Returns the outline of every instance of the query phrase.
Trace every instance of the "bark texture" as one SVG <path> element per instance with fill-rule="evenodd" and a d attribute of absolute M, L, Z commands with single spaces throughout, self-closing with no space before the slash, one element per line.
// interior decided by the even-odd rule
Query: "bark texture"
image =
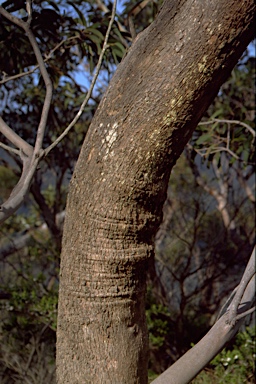
<path fill-rule="evenodd" d="M 165 2 L 155 22 L 138 36 L 117 70 L 98 109 L 85 140 L 70 186 L 62 246 L 57 343 L 57 383 L 124 384 L 147 383 L 147 362 L 148 348 L 144 309 L 145 305 L 146 273 L 148 263 L 153 256 L 154 237 L 162 218 L 162 207 L 165 199 L 170 172 L 197 124 L 253 36 L 253 0 L 214 0 L 181 0 Z"/>

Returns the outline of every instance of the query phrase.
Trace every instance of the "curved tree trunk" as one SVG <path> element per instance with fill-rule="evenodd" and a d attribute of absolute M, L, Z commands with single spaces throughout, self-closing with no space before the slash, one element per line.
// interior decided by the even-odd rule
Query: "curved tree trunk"
<path fill-rule="evenodd" d="M 178 0 L 165 2 L 155 22 L 137 37 L 124 60 L 119 66 L 98 109 L 85 140 L 70 186 L 64 231 L 61 267 L 57 344 L 57 369 L 58 383 L 122 384 L 147 383 L 147 363 L 148 347 L 144 308 L 145 304 L 146 276 L 147 264 L 153 256 L 154 238 L 162 217 L 162 207 L 165 199 L 170 172 L 197 124 L 253 36 L 253 1 L 227 0 Z"/>

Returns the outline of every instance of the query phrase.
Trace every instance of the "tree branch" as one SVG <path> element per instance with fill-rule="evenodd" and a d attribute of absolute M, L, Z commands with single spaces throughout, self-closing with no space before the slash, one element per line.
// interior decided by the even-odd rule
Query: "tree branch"
<path fill-rule="evenodd" d="M 48 147 L 44 150 L 44 155 L 46 156 L 53 148 L 57 146 L 62 139 L 66 136 L 76 123 L 79 119 L 82 114 L 84 109 L 88 102 L 92 94 L 96 81 L 98 77 L 101 66 L 103 59 L 105 53 L 108 48 L 108 41 L 111 29 L 114 22 L 115 17 L 117 0 L 115 0 L 113 4 L 112 13 L 111 12 L 111 17 L 105 37 L 103 45 L 96 68 L 90 87 L 86 96 L 82 104 L 81 105 L 79 110 L 74 118 L 68 126 L 60 136 Z"/>
<path fill-rule="evenodd" d="M 42 237 L 48 236 L 50 230 L 49 226 L 45 223 L 44 223 L 38 227 L 34 228 L 32 227 L 28 228 L 26 233 L 16 234 L 12 237 L 8 237 L 7 241 L 2 244 L 0 248 L 0 260 L 2 261 L 6 258 L 19 251 L 29 245 L 31 240 L 39 233 Z M 65 211 L 60 211 L 55 217 L 56 226 L 60 232 L 62 232 L 65 216 Z M 1 235 L 4 239 L 6 236 L 2 231 Z"/>
<path fill-rule="evenodd" d="M 6 76 L 1 80 L 0 81 L 0 85 L 3 84 L 7 83 L 8 81 L 15 80 L 22 77 L 29 75 L 35 72 L 39 67 L 39 65 L 37 64 L 31 69 L 25 72 L 19 73 L 15 75 L 11 76 Z M 46 63 L 51 59 L 54 52 L 58 49 L 64 44 L 68 42 L 74 40 L 76 40 L 80 37 L 76 36 L 73 36 L 63 40 L 55 46 L 49 53 L 45 55 L 44 62 L 45 63 Z"/>
<path fill-rule="evenodd" d="M 226 139 L 219 140 L 219 141 L 214 148 L 210 150 L 206 150 L 205 148 L 200 150 L 199 149 L 195 149 L 195 150 L 199 155 L 203 157 L 212 154 L 220 152 L 226 152 L 228 153 L 237 160 L 244 162 L 244 161 L 239 158 L 239 156 L 234 153 L 230 148 L 230 124 L 235 124 L 240 125 L 244 127 L 250 132 L 253 137 L 252 144 L 254 140 L 256 134 L 253 128 L 251 127 L 247 124 L 238 120 L 216 119 L 215 118 L 208 121 L 202 122 L 201 122 L 197 125 L 201 126 L 206 125 L 210 125 L 215 123 L 219 123 L 228 124 L 227 136 Z M 221 146 L 221 144 L 223 144 L 226 143 L 226 146 Z"/>
<path fill-rule="evenodd" d="M 254 249 L 242 279 L 227 311 L 221 316 L 206 335 L 192 348 L 186 353 L 176 362 L 156 379 L 151 384 L 185 384 L 191 382 L 196 375 L 219 353 L 230 339 L 236 335 L 245 320 L 245 316 L 249 314 L 254 310 L 251 307 L 255 297 L 255 275 L 251 278 L 249 280 L 248 284 L 245 284 L 246 278 L 251 275 L 251 268 L 254 266 L 252 260 L 255 256 L 255 249 Z M 239 302 L 237 310 L 234 311 L 232 308 L 236 308 L 237 301 L 236 297 L 239 298 Z M 229 319 L 235 320 L 235 325 Z M 243 292 L 241 297 L 242 290 Z"/>
<path fill-rule="evenodd" d="M 255 274 L 255 247 L 248 263 L 245 271 L 233 299 L 230 305 L 228 322 L 232 325 L 234 326 L 239 317 L 238 316 L 238 309 L 245 291 L 247 286 L 253 278 Z"/>
<path fill-rule="evenodd" d="M 23 29 L 27 35 L 36 57 L 40 71 L 44 80 L 46 88 L 46 94 L 37 133 L 34 149 L 30 146 L 11 130 L 4 121 L 0 121 L 0 128 L 2 125 L 2 133 L 8 133 L 4 136 L 11 139 L 11 142 L 21 149 L 25 148 L 26 150 L 25 155 L 29 151 L 29 155 L 25 159 L 23 153 L 20 155 L 23 161 L 23 171 L 20 180 L 12 192 L 9 198 L 0 208 L 0 223 L 2 222 L 17 210 L 17 209 L 22 203 L 30 187 L 32 179 L 36 171 L 38 164 L 42 157 L 46 156 L 67 134 L 76 123 L 82 114 L 87 103 L 91 96 L 93 90 L 100 70 L 104 55 L 108 47 L 108 41 L 110 33 L 115 17 L 117 0 L 115 0 L 113 6 L 110 20 L 99 59 L 93 79 L 87 94 L 77 114 L 61 135 L 47 148 L 43 150 L 42 145 L 52 97 L 52 84 L 41 53 L 33 33 L 30 28 L 29 23 L 25 22 L 10 14 L 2 7 L 0 5 L 0 13 L 10 21 Z M 31 14 L 29 14 L 29 21 L 31 18 Z"/>
<path fill-rule="evenodd" d="M 0 116 L 0 131 L 14 146 L 18 148 L 28 157 L 32 155 L 33 151 L 33 147 L 24 140 L 11 129 Z M 8 147 L 8 150 L 13 152 L 13 150 Z"/>
<path fill-rule="evenodd" d="M 216 122 L 220 123 L 237 124 L 242 126 L 246 128 L 252 135 L 255 139 L 256 134 L 254 130 L 247 124 L 238 120 L 233 120 L 221 119 L 217 119 L 215 118 L 205 122 L 201 122 L 197 125 L 203 126 L 201 125 L 208 125 L 212 124 Z"/>
<path fill-rule="evenodd" d="M 48 73 L 41 53 L 33 33 L 30 28 L 31 14 L 29 4 L 28 9 L 30 13 L 27 18 L 29 22 L 25 22 L 9 13 L 2 7 L 0 5 L 0 14 L 25 31 L 35 54 L 46 88 L 46 94 L 39 124 L 33 153 L 31 151 L 32 147 L 28 146 L 25 142 L 14 133 L 2 119 L 0 120 L 1 126 L 1 130 L 12 143 L 20 149 L 20 156 L 23 162 L 23 170 L 19 182 L 13 190 L 9 198 L 0 208 L 0 223 L 2 222 L 17 210 L 24 200 L 27 193 L 30 187 L 31 182 L 40 160 L 43 154 L 42 147 L 45 129 L 52 97 L 52 84 Z"/>

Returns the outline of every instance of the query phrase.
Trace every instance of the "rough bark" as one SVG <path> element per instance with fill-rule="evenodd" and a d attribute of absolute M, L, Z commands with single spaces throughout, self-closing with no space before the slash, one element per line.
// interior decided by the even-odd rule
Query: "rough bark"
<path fill-rule="evenodd" d="M 162 217 L 162 210 L 171 169 L 191 135 L 198 122 L 253 36 L 253 1 L 227 0 L 181 0 L 165 2 L 155 22 L 138 36 L 125 58 L 118 68 L 98 109 L 85 140 L 70 186 L 64 231 L 60 278 L 60 287 L 57 344 L 57 383 L 124 384 L 147 383 L 147 360 L 148 348 L 144 309 L 145 304 L 146 274 L 148 262 L 153 256 L 153 241 Z"/>

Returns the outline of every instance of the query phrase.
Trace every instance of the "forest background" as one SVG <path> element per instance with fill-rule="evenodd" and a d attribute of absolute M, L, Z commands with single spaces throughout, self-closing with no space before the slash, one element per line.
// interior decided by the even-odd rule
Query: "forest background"
<path fill-rule="evenodd" d="M 255 100 L 255 52 L 252 44 L 245 53 L 198 126 L 172 173 L 166 202 L 164 208 L 164 219 L 155 241 L 156 257 L 148 275 L 147 317 L 150 341 L 150 378 L 163 371 L 203 336 L 215 321 L 222 306 L 231 292 L 239 282 L 254 244 L 255 164 L 254 142 Z M 118 8 L 118 17 L 112 30 L 97 82 L 81 117 L 68 134 L 41 163 L 31 186 L 31 190 L 25 204 L 1 226 L 0 255 L 0 303 L 1 307 L 0 326 L 0 380 L 4 383 L 55 383 L 54 363 L 58 290 L 58 277 L 62 230 L 68 186 L 83 140 L 95 111 L 116 67 L 129 48 L 134 32 L 138 33 L 151 23 L 161 6 L 160 2 L 144 1 L 140 6 L 134 1 L 128 1 Z M 50 145 L 65 129 L 78 111 L 88 91 L 99 57 L 109 21 L 111 5 L 97 0 L 89 2 L 77 1 L 34 1 L 32 28 L 40 45 L 54 86 L 54 93 L 44 145 Z M 25 140 L 32 143 L 36 134 L 35 129 L 40 118 L 41 106 L 45 96 L 44 86 L 29 44 L 21 30 L 1 17 L 0 22 L 0 78 L 1 116 Z M 254 372 L 255 330 L 251 327 L 228 346 L 194 382 L 253 383 Z M 5 151 L 6 139 L 1 135 L 0 184 L 1 203 L 7 199 L 19 176 L 22 165 L 15 153 Z M 5 1 L 0 4 L 9 11 L 22 17 L 26 3 L 22 1 Z"/>

